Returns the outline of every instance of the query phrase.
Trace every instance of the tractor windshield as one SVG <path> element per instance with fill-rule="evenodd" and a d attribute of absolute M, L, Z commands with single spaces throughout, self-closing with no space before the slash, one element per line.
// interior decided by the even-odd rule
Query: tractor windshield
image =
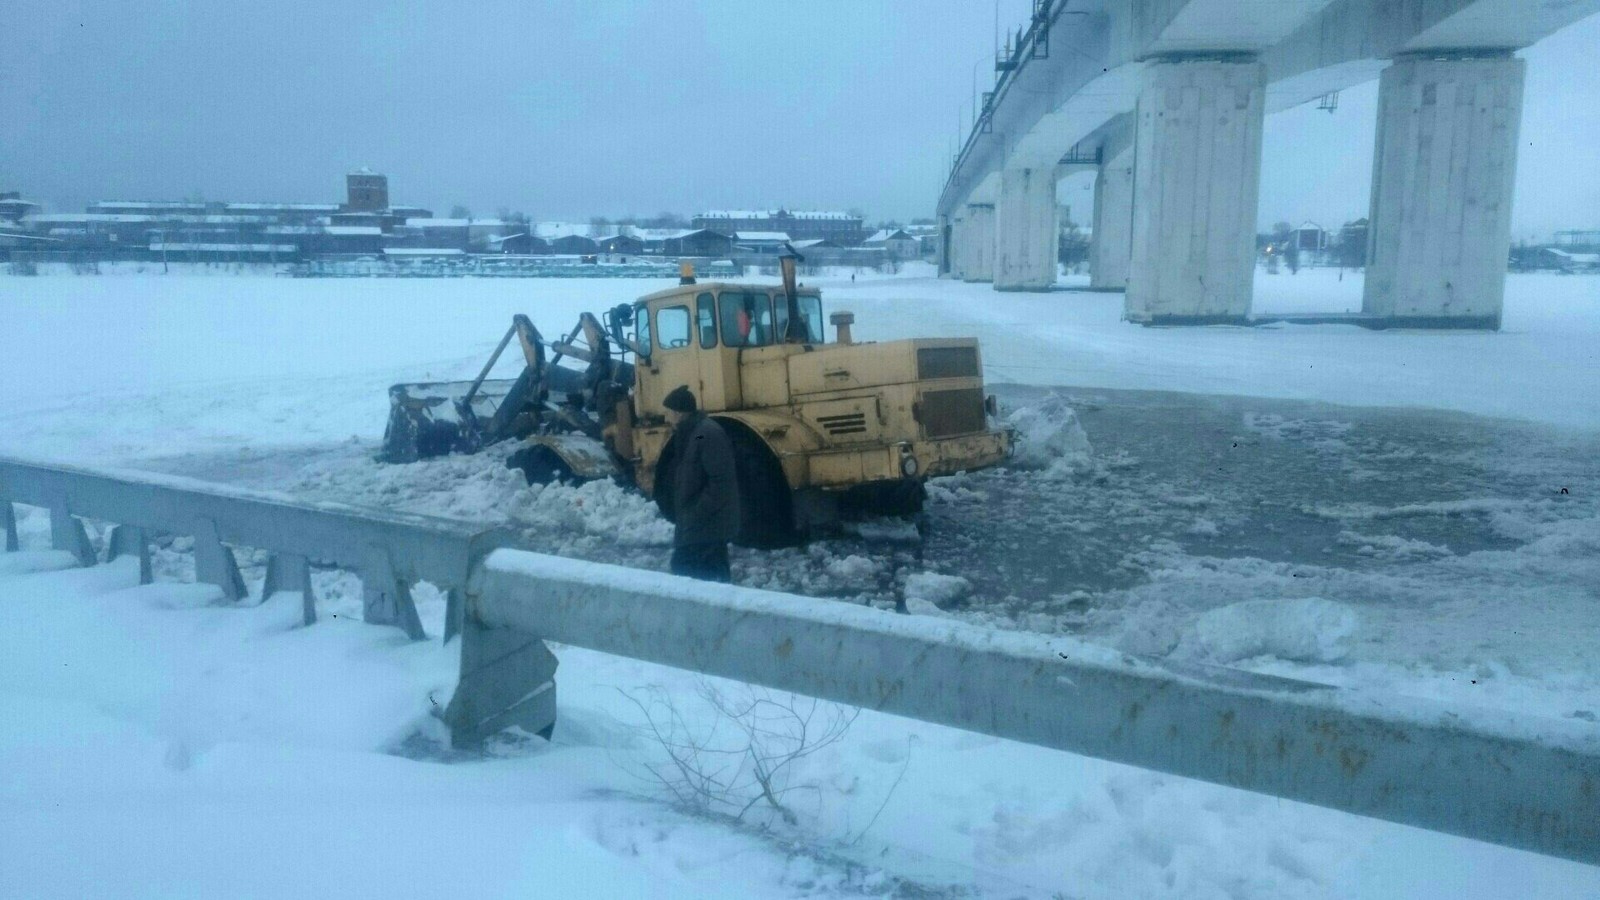
<path fill-rule="evenodd" d="M 728 290 L 721 293 L 719 299 L 720 327 L 723 346 L 732 347 L 758 347 L 781 343 L 788 324 L 788 306 L 783 293 L 769 294 L 765 292 Z M 806 329 L 808 343 L 819 344 L 825 342 L 820 296 L 801 294 L 797 299 Z"/>
<path fill-rule="evenodd" d="M 825 343 L 821 301 L 819 296 L 800 294 L 797 299 L 801 317 L 805 324 L 807 334 L 806 343 L 816 344 Z M 788 307 L 785 295 L 780 292 L 773 296 L 773 302 L 776 313 L 777 327 L 777 335 L 781 336 L 786 333 L 788 322 Z"/>
<path fill-rule="evenodd" d="M 721 329 L 723 344 L 730 347 L 747 347 L 766 346 L 776 342 L 778 335 L 773 323 L 773 312 L 769 295 L 763 292 L 729 290 L 722 292 L 719 297 Z"/>

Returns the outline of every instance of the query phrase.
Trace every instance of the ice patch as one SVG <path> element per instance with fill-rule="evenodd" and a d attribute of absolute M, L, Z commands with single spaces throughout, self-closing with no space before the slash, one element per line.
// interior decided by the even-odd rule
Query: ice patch
<path fill-rule="evenodd" d="M 1336 539 L 1338 544 L 1354 548 L 1356 553 L 1374 558 L 1391 560 L 1435 559 L 1451 555 L 1449 548 L 1425 541 L 1394 535 L 1372 535 L 1346 530 L 1340 532 Z"/>
<path fill-rule="evenodd" d="M 967 477 L 965 473 L 955 475 L 930 479 L 926 486 L 928 502 L 932 504 L 953 504 L 964 501 L 982 501 L 985 495 L 961 485 Z"/>
<path fill-rule="evenodd" d="M 1013 463 L 1018 468 L 1040 470 L 1044 478 L 1063 479 L 1086 473 L 1093 468 L 1090 444 L 1075 412 L 1060 394 L 1052 394 L 1038 404 L 1022 407 L 1010 413 L 1006 422 L 1017 430 L 1017 448 Z"/>
<path fill-rule="evenodd" d="M 1318 598 L 1243 601 L 1201 614 L 1195 625 L 1196 634 L 1202 646 L 1216 661 L 1227 662 L 1259 656 L 1273 656 L 1281 659 L 1308 662 L 1336 662 L 1350 654 L 1352 639 L 1359 625 L 1359 618 L 1355 611 L 1346 605 Z"/>
<path fill-rule="evenodd" d="M 914 521 L 902 518 L 880 518 L 856 522 L 843 523 L 843 531 L 848 534 L 852 533 L 866 540 L 882 542 L 897 542 L 915 545 L 923 539 Z"/>
<path fill-rule="evenodd" d="M 1290 419 L 1274 414 L 1245 413 L 1244 427 L 1253 432 L 1278 440 L 1304 442 L 1317 451 L 1338 452 L 1347 449 L 1347 444 L 1343 438 L 1350 432 L 1352 424 L 1344 422 L 1298 419 Z"/>
<path fill-rule="evenodd" d="M 843 584 L 865 590 L 874 585 L 879 567 L 874 560 L 862 555 L 853 554 L 842 558 L 832 560 L 826 564 L 825 571 L 830 577 Z"/>
<path fill-rule="evenodd" d="M 912 609 L 914 600 L 918 605 L 929 604 L 939 608 L 947 607 L 967 595 L 971 589 L 971 584 L 966 578 L 939 574 L 930 572 L 918 572 L 907 577 L 905 588 L 905 597 L 908 609 Z"/>

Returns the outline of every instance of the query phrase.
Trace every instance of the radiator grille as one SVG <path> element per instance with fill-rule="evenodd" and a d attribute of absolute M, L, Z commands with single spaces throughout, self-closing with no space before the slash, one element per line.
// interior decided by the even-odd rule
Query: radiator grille
<path fill-rule="evenodd" d="M 863 433 L 867 430 L 865 412 L 855 412 L 853 413 L 818 417 L 817 421 L 829 435 L 839 435 Z"/>
<path fill-rule="evenodd" d="M 980 388 L 941 391 L 931 391 L 923 394 L 920 404 L 920 419 L 925 436 L 929 438 L 938 438 L 984 431 L 986 423 L 985 418 L 984 399 Z"/>
<path fill-rule="evenodd" d="M 977 348 L 973 346 L 920 348 L 917 352 L 918 375 L 919 379 L 929 379 L 979 376 Z"/>

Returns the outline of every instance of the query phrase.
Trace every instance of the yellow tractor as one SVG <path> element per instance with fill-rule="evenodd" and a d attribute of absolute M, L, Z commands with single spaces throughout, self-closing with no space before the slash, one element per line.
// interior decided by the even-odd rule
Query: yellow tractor
<path fill-rule="evenodd" d="M 394 386 L 382 459 L 401 462 L 452 452 L 472 452 L 504 439 L 523 442 L 508 460 L 532 481 L 613 477 L 653 497 L 658 481 L 657 467 L 672 433 L 661 402 L 672 389 L 687 384 L 703 410 L 725 428 L 735 448 L 743 511 L 740 544 L 772 547 L 857 514 L 902 515 L 920 511 L 925 478 L 998 465 L 1012 453 L 1014 433 L 995 424 L 996 402 L 984 393 L 976 339 L 919 339 L 855 344 L 850 312 L 833 313 L 836 339 L 826 340 L 820 292 L 795 283 L 795 254 L 782 257 L 783 284 L 697 283 L 687 264 L 678 285 L 607 311 L 604 324 L 587 312 L 566 339 L 547 343 L 527 319 L 518 315 L 483 371 L 474 382 Z M 486 375 L 514 337 L 528 365 L 516 380 L 492 381 Z M 585 368 L 561 366 L 562 358 L 582 362 Z"/>

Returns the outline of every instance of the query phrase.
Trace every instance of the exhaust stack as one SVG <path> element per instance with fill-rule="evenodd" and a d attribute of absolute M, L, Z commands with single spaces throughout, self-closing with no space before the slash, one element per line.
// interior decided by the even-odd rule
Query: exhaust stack
<path fill-rule="evenodd" d="M 855 319 L 853 313 L 846 311 L 838 311 L 830 315 L 829 322 L 837 328 L 837 343 L 843 345 L 853 344 L 851 328 Z"/>

